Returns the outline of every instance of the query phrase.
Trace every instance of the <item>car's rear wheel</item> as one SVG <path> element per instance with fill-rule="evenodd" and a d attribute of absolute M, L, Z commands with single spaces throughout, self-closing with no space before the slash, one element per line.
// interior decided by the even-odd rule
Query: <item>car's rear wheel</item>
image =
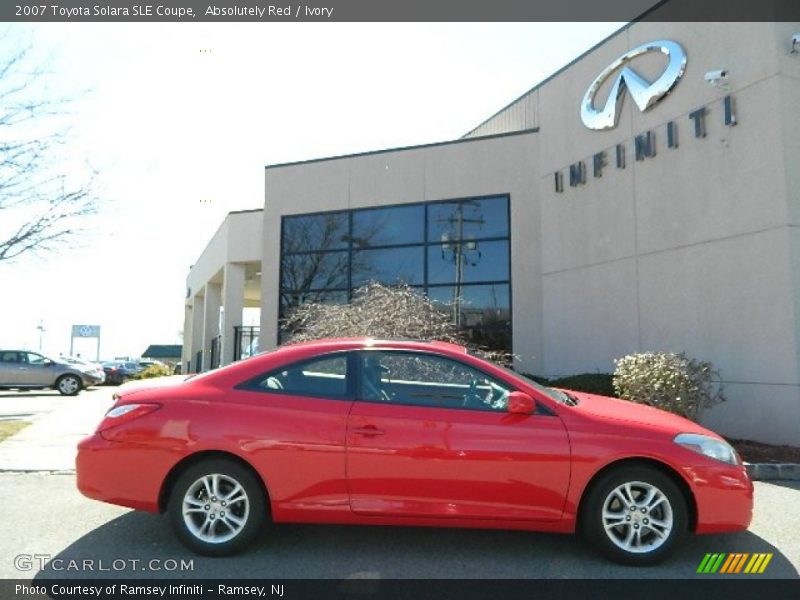
<path fill-rule="evenodd" d="M 81 379 L 74 375 L 63 375 L 56 381 L 56 388 L 59 393 L 63 395 L 72 396 L 78 394 L 82 387 Z"/>
<path fill-rule="evenodd" d="M 261 485 L 250 470 L 230 460 L 212 459 L 191 466 L 178 477 L 171 491 L 168 506 L 169 517 L 178 538 L 187 547 L 197 553 L 210 556 L 224 556 L 234 554 L 244 549 L 257 535 L 264 524 L 267 513 L 265 497 Z"/>
<path fill-rule="evenodd" d="M 590 543 L 613 561 L 625 564 L 640 566 L 656 564 L 673 552 L 688 532 L 688 508 L 681 490 L 668 476 L 654 468 L 638 466 L 620 468 L 610 472 L 593 486 L 582 507 L 581 521 L 582 529 Z"/>

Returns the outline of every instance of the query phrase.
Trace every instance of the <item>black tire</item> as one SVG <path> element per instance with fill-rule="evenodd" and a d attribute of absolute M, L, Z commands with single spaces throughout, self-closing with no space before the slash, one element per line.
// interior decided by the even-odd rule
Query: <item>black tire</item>
<path fill-rule="evenodd" d="M 61 395 L 70 396 L 77 395 L 83 387 L 81 379 L 75 375 L 67 374 L 58 378 L 55 384 L 55 388 Z"/>
<path fill-rule="evenodd" d="M 635 566 L 654 565 L 666 559 L 680 544 L 688 533 L 689 521 L 687 503 L 681 491 L 672 479 L 655 468 L 639 465 L 635 466 L 623 466 L 607 473 L 592 486 L 582 505 L 580 517 L 581 530 L 588 541 L 603 554 L 614 562 Z M 646 500 L 651 492 L 653 496 L 648 508 Z M 623 503 L 624 497 L 631 498 L 633 502 Z M 661 525 L 669 522 L 669 528 Z"/>
<path fill-rule="evenodd" d="M 191 466 L 179 476 L 171 490 L 167 510 L 173 528 L 180 542 L 195 553 L 208 556 L 228 556 L 240 552 L 250 544 L 263 528 L 268 512 L 266 499 L 262 487 L 256 477 L 250 470 L 235 462 L 224 459 L 211 459 Z M 219 475 L 218 497 L 209 495 L 202 483 L 203 478 Z M 235 484 L 241 486 L 246 501 L 236 501 L 240 496 L 239 492 L 230 495 L 235 501 L 226 505 L 224 497 L 235 489 Z M 189 495 L 199 504 L 195 507 L 187 502 L 186 507 L 194 511 L 184 515 L 185 498 Z M 207 523 L 206 540 L 201 537 Z M 240 528 L 235 532 L 229 522 Z"/>

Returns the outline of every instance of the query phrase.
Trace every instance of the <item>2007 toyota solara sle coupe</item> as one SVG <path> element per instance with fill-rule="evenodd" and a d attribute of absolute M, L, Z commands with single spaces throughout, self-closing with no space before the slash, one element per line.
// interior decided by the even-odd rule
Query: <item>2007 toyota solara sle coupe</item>
<path fill-rule="evenodd" d="M 571 533 L 579 530 L 600 551 L 615 561 L 635 565 L 653 564 L 665 558 L 687 534 L 731 532 L 749 527 L 754 490 L 739 456 L 720 436 L 695 423 L 648 406 L 600 396 L 548 388 L 468 353 L 465 348 L 447 343 L 340 339 L 290 345 L 205 373 L 125 385 L 93 435 L 80 442 L 76 465 L 79 491 L 92 498 L 141 510 L 167 513 L 178 538 L 193 551 L 207 555 L 229 555 L 241 550 L 257 536 L 266 522 L 327 523 L 492 528 Z"/>

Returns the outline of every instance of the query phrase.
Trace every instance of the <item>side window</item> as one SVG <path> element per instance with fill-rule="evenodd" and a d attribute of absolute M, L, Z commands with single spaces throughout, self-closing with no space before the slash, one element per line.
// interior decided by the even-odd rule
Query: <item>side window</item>
<path fill-rule="evenodd" d="M 482 372 L 460 362 L 442 357 L 418 353 L 383 351 L 366 351 L 361 353 L 361 383 L 360 398 L 368 401 L 447 408 L 465 408 L 474 410 L 505 411 L 510 389 Z"/>
<path fill-rule="evenodd" d="M 23 357 L 23 361 L 31 365 L 40 366 L 44 363 L 45 359 L 43 356 L 38 354 L 28 352 L 30 353 L 24 353 L 28 356 L 26 361 Z"/>
<path fill-rule="evenodd" d="M 18 357 L 18 353 L 14 351 L 5 351 L 0 353 L 0 362 L 7 363 L 18 363 L 19 361 Z"/>
<path fill-rule="evenodd" d="M 262 391 L 314 397 L 348 398 L 347 374 L 348 354 L 338 354 L 334 356 L 321 357 L 299 363 L 264 374 L 246 385 L 247 389 Z"/>

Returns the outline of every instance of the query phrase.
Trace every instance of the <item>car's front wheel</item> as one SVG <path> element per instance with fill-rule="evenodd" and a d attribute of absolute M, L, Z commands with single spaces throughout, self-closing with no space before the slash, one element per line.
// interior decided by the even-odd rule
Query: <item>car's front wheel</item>
<path fill-rule="evenodd" d="M 233 461 L 221 459 L 212 459 L 193 465 L 180 475 L 172 489 L 168 505 L 169 517 L 178 538 L 187 547 L 197 553 L 210 556 L 223 556 L 235 554 L 251 543 L 263 526 L 267 515 L 266 501 L 260 484 L 251 471 Z"/>
<path fill-rule="evenodd" d="M 56 390 L 62 395 L 72 396 L 78 394 L 82 387 L 81 379 L 74 375 L 64 375 L 58 379 L 56 383 Z"/>
<path fill-rule="evenodd" d="M 605 555 L 616 562 L 637 566 L 652 565 L 664 560 L 680 543 L 688 531 L 688 512 L 686 500 L 677 485 L 665 474 L 654 468 L 639 466 L 619 468 L 608 473 L 592 487 L 582 507 L 581 522 L 583 531 L 589 541 Z"/>

